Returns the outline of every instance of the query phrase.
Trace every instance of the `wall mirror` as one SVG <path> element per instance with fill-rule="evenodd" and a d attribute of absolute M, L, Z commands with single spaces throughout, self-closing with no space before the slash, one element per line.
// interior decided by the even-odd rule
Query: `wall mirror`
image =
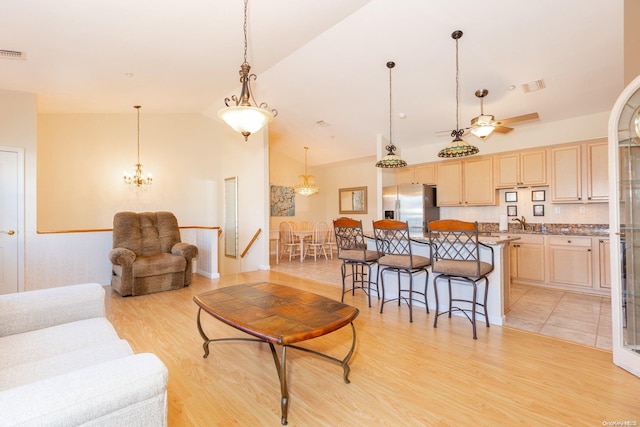
<path fill-rule="evenodd" d="M 237 177 L 225 178 L 224 189 L 224 198 L 225 202 L 224 211 L 224 224 L 225 256 L 234 258 L 238 258 L 238 213 L 237 208 L 238 204 L 237 199 Z"/>
<path fill-rule="evenodd" d="M 339 189 L 339 214 L 367 214 L 367 186 L 361 187 L 343 188 Z"/>

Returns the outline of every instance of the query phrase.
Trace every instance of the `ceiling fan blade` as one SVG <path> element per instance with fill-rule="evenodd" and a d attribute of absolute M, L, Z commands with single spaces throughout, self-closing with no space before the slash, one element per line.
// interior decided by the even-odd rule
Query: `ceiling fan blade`
<path fill-rule="evenodd" d="M 525 121 L 534 120 L 539 118 L 539 115 L 536 111 L 535 113 L 531 113 L 519 116 L 517 116 L 497 121 L 496 125 L 503 125 L 521 122 Z"/>
<path fill-rule="evenodd" d="M 498 133 L 502 133 L 502 134 L 510 132 L 514 129 L 509 127 L 503 126 L 496 126 L 494 130 L 494 132 Z"/>

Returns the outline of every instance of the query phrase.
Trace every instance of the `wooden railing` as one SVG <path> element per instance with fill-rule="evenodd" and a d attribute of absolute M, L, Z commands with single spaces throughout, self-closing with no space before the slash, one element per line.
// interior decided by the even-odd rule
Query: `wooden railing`
<path fill-rule="evenodd" d="M 260 227 L 256 232 L 253 237 L 244 250 L 241 255 L 241 258 L 245 258 L 244 257 L 247 253 L 253 244 L 257 239 L 260 234 L 261 234 L 262 230 Z"/>

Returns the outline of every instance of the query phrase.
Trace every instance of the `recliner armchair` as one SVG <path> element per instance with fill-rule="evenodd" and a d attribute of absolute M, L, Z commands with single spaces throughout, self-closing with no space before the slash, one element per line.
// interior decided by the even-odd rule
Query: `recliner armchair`
<path fill-rule="evenodd" d="M 113 247 L 108 256 L 113 265 L 111 287 L 122 296 L 133 296 L 168 290 L 178 289 L 190 285 L 192 274 L 192 259 L 198 255 L 197 246 L 181 242 L 177 218 L 170 212 L 119 212 L 115 214 L 113 224 Z"/>

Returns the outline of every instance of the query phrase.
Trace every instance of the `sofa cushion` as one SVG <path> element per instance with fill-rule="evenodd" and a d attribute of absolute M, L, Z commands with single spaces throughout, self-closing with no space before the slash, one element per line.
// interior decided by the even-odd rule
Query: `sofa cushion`
<path fill-rule="evenodd" d="M 73 351 L 56 355 L 45 359 L 24 363 L 5 369 L 0 369 L 0 391 L 19 386 L 25 384 L 45 379 L 51 376 L 58 375 L 121 357 L 125 357 L 134 354 L 126 340 L 116 340 L 89 346 Z"/>
<path fill-rule="evenodd" d="M 93 318 L 64 324 L 0 338 L 0 369 L 5 369 L 25 363 L 42 360 L 50 357 L 80 349 L 89 346 L 120 339 L 110 322 L 105 318 Z"/>
<path fill-rule="evenodd" d="M 104 287 L 96 283 L 90 283 L 38 290 L 2 295 L 0 297 L 0 337 L 50 327 L 56 325 L 92 318 L 105 317 L 105 292 Z"/>

